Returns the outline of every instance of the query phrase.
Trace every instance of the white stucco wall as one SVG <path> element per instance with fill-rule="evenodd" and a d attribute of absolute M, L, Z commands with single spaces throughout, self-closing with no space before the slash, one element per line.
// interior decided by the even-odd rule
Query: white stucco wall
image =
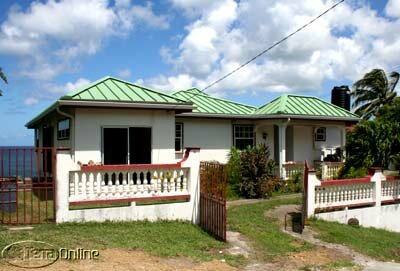
<path fill-rule="evenodd" d="M 76 109 L 75 116 L 75 161 L 86 163 L 90 160 L 101 163 L 102 159 L 101 151 L 102 147 L 102 134 L 101 130 L 103 126 L 112 127 L 124 126 L 135 127 L 148 127 L 152 128 L 152 163 L 169 163 L 173 162 L 175 155 L 174 147 L 175 127 L 175 116 L 174 111 L 158 110 L 139 110 L 117 109 L 85 109 Z"/>
<path fill-rule="evenodd" d="M 188 168 L 189 172 L 188 181 L 188 193 L 191 197 L 187 202 L 183 202 L 137 206 L 133 199 L 131 205 L 124 207 L 100 208 L 69 210 L 69 171 L 79 169 L 68 151 L 62 151 L 57 154 L 56 203 L 56 222 L 59 223 L 63 222 L 112 221 L 143 220 L 155 221 L 158 220 L 183 220 L 190 221 L 195 224 L 199 224 L 199 195 L 200 191 L 199 182 L 200 159 L 198 150 L 191 150 L 188 159 L 181 164 L 182 168 Z"/>
<path fill-rule="evenodd" d="M 326 141 L 314 141 L 314 131 L 318 126 L 294 126 L 294 138 L 293 136 L 294 144 L 293 143 L 294 151 L 294 161 L 302 161 L 306 160 L 311 163 L 315 160 L 321 160 L 321 149 L 326 148 L 331 149 L 335 149 L 341 146 L 341 131 L 339 127 L 331 126 L 325 126 L 321 125 L 321 127 L 326 127 Z M 326 154 L 332 154 L 329 150 Z"/>
<path fill-rule="evenodd" d="M 231 120 L 205 119 L 197 119 L 177 118 L 175 122 L 182 122 L 184 125 L 184 147 L 200 147 L 200 161 L 208 161 L 215 160 L 223 163 L 227 163 L 227 156 L 232 145 L 232 124 Z"/>
<path fill-rule="evenodd" d="M 361 208 L 331 212 L 316 214 L 315 216 L 318 218 L 329 221 L 335 221 L 346 225 L 350 218 L 357 218 L 361 226 L 368 227 L 372 227 L 384 229 L 397 232 L 400 232 L 400 204 L 392 204 L 394 205 L 378 206 Z"/>
<path fill-rule="evenodd" d="M 315 160 L 320 159 L 320 151 L 315 149 L 314 148 L 314 143 L 313 132 L 314 128 L 310 126 L 294 126 L 293 137 L 294 142 L 293 145 L 294 150 L 293 153 L 294 161 L 302 161 L 307 160 L 310 164 Z"/>
<path fill-rule="evenodd" d="M 265 144 L 269 147 L 270 153 L 270 158 L 273 159 L 274 159 L 274 149 L 278 146 L 274 146 L 274 128 L 272 124 L 268 124 L 270 125 L 257 125 L 256 130 L 256 144 Z M 265 133 L 267 134 L 267 138 L 265 141 L 263 138 L 263 133 Z"/>
<path fill-rule="evenodd" d="M 322 148 L 335 148 L 340 147 L 341 143 L 341 132 L 339 127 L 328 127 L 330 126 L 326 127 L 326 141 L 319 141 L 315 142 L 315 148 L 321 149 Z"/>

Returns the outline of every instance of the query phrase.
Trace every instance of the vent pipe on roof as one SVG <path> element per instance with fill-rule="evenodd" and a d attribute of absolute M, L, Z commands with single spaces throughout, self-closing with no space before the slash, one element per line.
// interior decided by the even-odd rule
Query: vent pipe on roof
<path fill-rule="evenodd" d="M 331 96 L 331 103 L 342 108 L 347 109 L 345 110 L 350 110 L 350 90 L 348 86 L 344 85 L 342 86 L 336 86 L 332 89 Z"/>

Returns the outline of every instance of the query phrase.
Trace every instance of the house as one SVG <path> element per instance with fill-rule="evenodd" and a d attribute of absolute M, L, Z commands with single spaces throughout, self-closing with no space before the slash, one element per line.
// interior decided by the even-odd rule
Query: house
<path fill-rule="evenodd" d="M 71 149 L 72 158 L 75 163 L 112 165 L 121 164 L 163 164 L 182 159 L 183 151 L 186 146 L 200 147 L 200 159 L 226 162 L 229 151 L 232 146 L 240 148 L 261 143 L 269 144 L 271 153 L 278 164 L 281 177 L 286 175 L 284 165 L 289 161 L 320 161 L 339 148 L 344 151 L 346 127 L 358 122 L 359 118 L 353 113 L 315 97 L 290 94 L 284 94 L 258 108 L 214 97 L 202 92 L 195 88 L 176 92 L 170 95 L 112 77 L 105 77 L 59 99 L 25 125 L 29 128 L 35 129 L 35 145 L 42 147 L 67 147 Z"/>

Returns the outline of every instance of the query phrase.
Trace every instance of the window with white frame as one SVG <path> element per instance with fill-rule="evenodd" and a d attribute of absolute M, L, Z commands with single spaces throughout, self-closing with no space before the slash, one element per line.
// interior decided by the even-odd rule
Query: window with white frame
<path fill-rule="evenodd" d="M 69 139 L 70 133 L 70 121 L 69 119 L 66 119 L 59 121 L 57 127 L 57 136 L 58 140 L 62 140 Z"/>
<path fill-rule="evenodd" d="M 183 123 L 176 123 L 175 126 L 175 151 L 180 152 L 184 151 L 183 150 Z"/>
<path fill-rule="evenodd" d="M 320 127 L 316 129 L 315 136 L 315 141 L 326 141 L 326 128 L 324 127 Z"/>
<path fill-rule="evenodd" d="M 247 148 L 247 146 L 254 146 L 255 140 L 254 126 L 252 125 L 234 125 L 233 128 L 234 137 L 233 138 L 233 142 L 235 147 L 242 150 Z"/>

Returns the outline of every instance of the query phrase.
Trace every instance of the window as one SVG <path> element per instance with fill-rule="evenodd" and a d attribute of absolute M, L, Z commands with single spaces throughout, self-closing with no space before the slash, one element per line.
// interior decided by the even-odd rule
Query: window
<path fill-rule="evenodd" d="M 248 146 L 254 146 L 254 141 L 255 143 L 254 136 L 254 126 L 250 125 L 234 125 L 234 146 L 239 149 L 243 150 L 244 149 Z"/>
<path fill-rule="evenodd" d="M 324 127 L 321 127 L 317 128 L 317 129 L 315 133 L 315 141 L 326 141 L 326 128 Z"/>
<path fill-rule="evenodd" d="M 184 151 L 183 150 L 183 123 L 176 123 L 175 126 L 175 151 L 180 152 Z"/>
<path fill-rule="evenodd" d="M 64 119 L 66 120 L 59 121 L 57 127 L 57 136 L 58 140 L 60 140 L 69 139 L 70 133 L 70 120 L 68 119 Z"/>
<path fill-rule="evenodd" d="M 103 145 L 103 163 L 106 165 L 129 164 L 150 164 L 152 156 L 152 131 L 150 127 L 103 127 L 103 139 L 102 137 Z"/>

